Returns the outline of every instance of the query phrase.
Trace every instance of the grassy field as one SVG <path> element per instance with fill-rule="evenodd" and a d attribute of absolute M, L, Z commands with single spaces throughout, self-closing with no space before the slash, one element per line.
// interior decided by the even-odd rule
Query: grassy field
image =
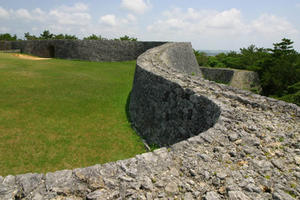
<path fill-rule="evenodd" d="M 135 61 L 107 63 L 62 60 L 58 59 L 42 60 L 24 60 L 9 54 L 0 53 L 0 175 L 17 174 L 31 172 L 43 173 L 58 170 L 89 166 L 98 163 L 103 163 L 131 157 L 144 151 L 143 145 L 140 139 L 131 128 L 126 115 L 126 102 L 132 86 L 135 65 Z"/>

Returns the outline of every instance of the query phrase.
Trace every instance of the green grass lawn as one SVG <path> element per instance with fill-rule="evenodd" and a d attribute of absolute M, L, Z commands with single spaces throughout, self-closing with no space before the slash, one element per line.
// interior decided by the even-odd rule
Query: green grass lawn
<path fill-rule="evenodd" d="M 96 62 L 74 61 L 56 59 L 46 60 L 26 60 L 18 58 L 10 54 L 0 53 L 0 175 L 17 174 L 31 172 L 37 172 L 42 173 L 64 169 L 69 169 L 128 158 L 144 151 L 143 145 L 140 139 L 131 128 L 126 115 L 126 103 L 132 84 L 135 66 L 135 61 L 125 62 Z"/>

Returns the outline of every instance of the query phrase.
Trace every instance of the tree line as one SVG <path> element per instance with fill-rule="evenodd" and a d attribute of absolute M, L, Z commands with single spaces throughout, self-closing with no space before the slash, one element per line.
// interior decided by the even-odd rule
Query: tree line
<path fill-rule="evenodd" d="M 278 43 L 274 43 L 272 48 L 259 48 L 254 45 L 251 45 L 247 48 L 241 48 L 239 52 L 232 51 L 228 53 L 221 53 L 215 56 L 207 56 L 204 52 L 198 51 L 194 51 L 198 62 L 200 66 L 223 68 L 230 68 L 254 71 L 258 73 L 261 82 L 262 88 L 261 94 L 267 96 L 275 98 L 300 105 L 300 55 L 293 47 L 293 42 L 289 39 L 284 38 Z"/>
<path fill-rule="evenodd" d="M 47 30 L 45 30 L 38 36 L 34 35 L 29 33 L 30 32 L 24 33 L 24 36 L 25 40 L 55 40 L 64 39 L 72 40 L 76 40 L 80 39 L 75 35 L 63 34 L 54 34 L 49 32 L 51 31 Z M 11 41 L 23 40 L 14 35 L 12 35 L 8 33 L 3 33 L 5 34 L 0 34 L 0 40 Z M 93 34 L 89 36 L 83 38 L 83 40 L 108 40 L 108 39 L 101 36 L 102 35 L 97 35 Z M 137 41 L 137 38 L 126 36 L 128 35 L 126 35 L 119 38 L 115 38 L 111 40 L 131 41 Z"/>

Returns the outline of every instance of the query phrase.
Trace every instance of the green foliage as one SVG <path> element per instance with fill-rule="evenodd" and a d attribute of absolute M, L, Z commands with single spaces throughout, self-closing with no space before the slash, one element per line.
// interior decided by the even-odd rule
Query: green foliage
<path fill-rule="evenodd" d="M 54 34 L 50 33 L 49 30 L 44 30 L 42 34 L 41 33 L 39 39 L 45 40 L 49 39 L 53 39 L 54 38 Z"/>
<path fill-rule="evenodd" d="M 160 148 L 159 145 L 155 144 L 149 144 L 150 150 L 152 152 L 155 150 Z"/>
<path fill-rule="evenodd" d="M 137 38 L 130 37 L 126 35 L 117 39 L 114 40 L 128 41 L 137 41 Z"/>
<path fill-rule="evenodd" d="M 76 40 L 78 39 L 75 35 L 61 34 L 56 35 L 51 33 L 50 32 L 49 30 L 45 30 L 44 32 L 43 30 L 43 34 L 42 32 L 39 37 L 38 37 L 34 35 L 32 35 L 28 32 L 24 34 L 24 36 L 26 39 L 27 40 L 46 40 L 57 39 L 55 40 L 64 39 Z"/>
<path fill-rule="evenodd" d="M 194 53 L 195 55 L 199 66 L 207 66 L 208 64 L 208 57 L 206 53 L 205 52 L 201 52 L 196 50 L 194 50 Z"/>
<path fill-rule="evenodd" d="M 83 40 L 108 40 L 100 35 L 98 36 L 94 34 L 91 35 L 87 37 L 84 37 Z"/>
<path fill-rule="evenodd" d="M 226 67 L 225 64 L 218 60 L 218 58 L 214 56 L 210 56 L 209 58 L 208 56 L 208 65 L 211 67 L 217 67 L 219 68 Z"/>
<path fill-rule="evenodd" d="M 298 105 L 299 107 L 300 105 L 300 82 L 297 82 L 297 83 L 293 85 L 288 87 L 288 94 L 281 96 L 279 99 L 284 101 L 294 103 Z"/>
<path fill-rule="evenodd" d="M 269 49 L 269 55 L 258 64 L 259 68 L 257 71 L 259 74 L 261 79 L 261 83 L 263 88 L 263 94 L 267 96 L 271 96 L 280 97 L 296 93 L 298 93 L 293 91 L 298 88 L 296 83 L 300 81 L 300 63 L 298 62 L 300 55 L 294 50 L 292 46 L 293 42 L 291 40 L 283 38 L 281 43 L 275 43 L 273 49 Z M 291 99 L 295 99 L 289 96 L 285 98 Z"/>
<path fill-rule="evenodd" d="M 54 34 L 53 39 L 58 39 L 56 40 L 62 39 L 77 40 L 78 39 L 75 35 L 61 34 L 57 34 L 59 35 L 55 35 Z"/>
<path fill-rule="evenodd" d="M 24 33 L 24 36 L 26 40 L 36 40 L 39 38 L 34 35 L 31 35 L 28 31 L 27 33 Z"/>
<path fill-rule="evenodd" d="M 241 48 L 239 53 L 232 51 L 226 54 L 225 53 L 221 53 L 215 56 L 206 56 L 198 51 L 194 51 L 198 62 L 203 66 L 216 67 L 225 67 L 237 69 L 243 69 L 257 72 L 260 78 L 262 87 L 262 94 L 300 105 L 300 93 L 299 89 L 300 71 L 300 54 L 295 51 L 292 46 L 293 42 L 289 39 L 283 38 L 281 42 L 273 44 L 273 48 L 268 49 L 255 47 L 255 45 L 251 45 L 247 48 Z"/>
<path fill-rule="evenodd" d="M 13 36 L 8 33 L 3 33 L 5 34 L 0 34 L 0 40 L 11 41 L 16 41 L 17 40 L 17 36 L 15 35 L 13 35 Z"/>

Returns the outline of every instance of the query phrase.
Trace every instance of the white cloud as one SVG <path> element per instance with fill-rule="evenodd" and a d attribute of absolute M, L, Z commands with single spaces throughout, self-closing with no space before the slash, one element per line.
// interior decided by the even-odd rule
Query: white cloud
<path fill-rule="evenodd" d="M 137 20 L 135 16 L 131 14 L 128 14 L 127 17 L 128 21 L 131 22 L 135 22 Z"/>
<path fill-rule="evenodd" d="M 133 12 L 137 14 L 142 14 L 146 12 L 147 10 L 151 8 L 151 5 L 149 1 L 145 2 L 145 0 L 122 0 L 121 3 L 121 7 L 128 10 Z"/>
<path fill-rule="evenodd" d="M 256 19 L 249 21 L 244 20 L 241 11 L 234 8 L 222 11 L 208 10 L 197 10 L 190 8 L 186 10 L 182 10 L 176 7 L 175 9 L 166 11 L 163 14 L 164 18 L 157 21 L 147 27 L 148 32 L 147 34 L 152 36 L 161 40 L 188 41 L 192 41 L 197 45 L 211 46 L 211 48 L 226 48 L 231 47 L 232 49 L 236 49 L 244 45 L 255 43 L 263 44 L 275 42 L 285 37 L 295 38 L 299 32 L 290 22 L 283 18 L 277 17 L 278 16 L 264 14 Z"/>
<path fill-rule="evenodd" d="M 9 12 L 5 10 L 5 9 L 0 6 L 0 20 L 1 18 L 5 19 L 9 18 Z"/>
<path fill-rule="evenodd" d="M 257 32 L 262 34 L 266 36 L 275 35 L 273 34 L 282 33 L 289 34 L 294 34 L 298 32 L 293 26 L 292 24 L 285 19 L 283 18 L 278 17 L 274 15 L 271 15 L 266 14 L 262 15 L 257 19 L 252 22 L 251 27 L 253 32 Z"/>
<path fill-rule="evenodd" d="M 70 13 L 72 13 L 88 11 L 88 5 L 83 3 L 76 3 L 72 6 L 67 6 L 64 5 L 60 7 L 59 6 L 59 10 Z"/>
<path fill-rule="evenodd" d="M 60 24 L 65 25 L 86 25 L 90 23 L 91 17 L 89 13 L 85 11 L 89 10 L 88 9 L 88 7 L 86 4 L 78 3 L 72 6 L 62 6 L 60 7 L 49 11 L 49 15 Z"/>
<path fill-rule="evenodd" d="M 27 9 L 19 9 L 17 10 L 13 13 L 17 16 L 16 17 L 27 20 L 32 20 L 34 19 Z"/>
<path fill-rule="evenodd" d="M 239 10 L 232 8 L 234 9 L 227 10 L 216 14 L 210 17 L 210 19 L 207 19 L 209 23 L 208 25 L 207 23 L 208 28 L 210 25 L 210 27 L 220 29 L 225 29 L 238 28 L 239 26 L 243 26 L 242 22 L 241 21 L 241 13 Z"/>
<path fill-rule="evenodd" d="M 100 24 L 101 24 L 108 27 L 113 27 L 121 29 L 124 28 L 129 25 L 131 26 L 135 25 L 136 21 L 137 20 L 135 16 L 131 14 L 129 14 L 125 17 L 121 18 L 119 18 L 112 14 L 106 14 L 108 15 L 101 16 L 99 20 Z"/>
<path fill-rule="evenodd" d="M 101 17 L 100 18 L 100 23 L 102 23 L 106 25 L 112 26 L 116 26 L 117 25 L 116 16 L 111 14 L 107 14 L 109 15 L 105 15 Z"/>
<path fill-rule="evenodd" d="M 8 33 L 10 30 L 10 28 L 1 26 L 0 28 L 0 32 L 4 33 Z"/>
<path fill-rule="evenodd" d="M 30 11 L 26 9 L 22 8 L 17 10 L 10 10 L 9 13 L 0 7 L 0 18 L 3 17 L 8 17 L 10 13 L 11 18 L 16 18 L 21 21 L 18 22 L 20 22 L 23 20 L 27 21 L 36 21 L 45 23 L 49 25 L 67 25 L 82 26 L 90 24 L 91 16 L 87 11 L 88 10 L 88 6 L 82 3 L 78 3 L 71 6 L 66 6 L 64 5 L 54 9 L 47 11 L 43 11 L 43 10 L 39 8 L 34 8 L 36 9 Z"/>

